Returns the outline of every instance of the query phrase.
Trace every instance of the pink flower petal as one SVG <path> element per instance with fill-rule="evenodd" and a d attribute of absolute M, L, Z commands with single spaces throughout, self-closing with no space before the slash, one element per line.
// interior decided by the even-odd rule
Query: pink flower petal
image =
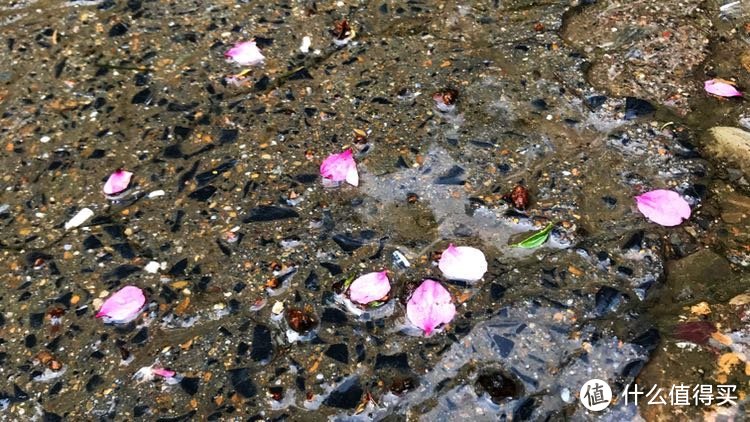
<path fill-rule="evenodd" d="M 354 186 L 358 186 L 359 179 L 356 164 L 353 157 L 353 153 L 351 149 L 349 149 L 341 153 L 331 155 L 322 162 L 320 169 L 321 177 L 336 182 L 346 181 L 348 183 Z"/>
<path fill-rule="evenodd" d="M 442 253 L 438 266 L 445 277 L 451 280 L 468 281 L 476 281 L 482 278 L 487 271 L 488 265 L 484 255 L 479 249 L 465 246 L 456 247 L 451 243 L 448 248 Z"/>
<path fill-rule="evenodd" d="M 675 226 L 680 224 L 691 216 L 691 210 L 689 204 L 676 192 L 668 190 L 654 190 L 635 197 L 639 211 L 650 220 L 658 224 L 665 226 Z"/>
<path fill-rule="evenodd" d="M 120 169 L 110 175 L 103 188 L 104 193 L 107 195 L 116 195 L 122 192 L 127 189 L 130 184 L 133 173 Z"/>
<path fill-rule="evenodd" d="M 103 318 L 106 323 L 126 323 L 131 321 L 139 315 L 145 304 L 145 296 L 140 288 L 133 286 L 126 286 L 121 289 L 109 297 L 104 303 L 96 315 L 96 318 Z"/>
<path fill-rule="evenodd" d="M 231 60 L 240 65 L 244 66 L 257 65 L 263 63 L 265 57 L 264 57 L 254 41 L 239 42 L 232 48 L 225 52 L 225 57 L 230 60 Z"/>
<path fill-rule="evenodd" d="M 427 278 L 413 293 L 407 304 L 407 316 L 410 322 L 423 330 L 426 335 L 430 335 L 437 326 L 449 323 L 455 315 L 455 307 L 451 301 L 450 293 L 438 282 Z"/>
<path fill-rule="evenodd" d="M 175 376 L 176 373 L 174 371 L 162 368 L 154 367 L 156 368 L 152 368 L 152 373 L 159 376 L 166 378 L 170 378 L 174 376 Z"/>
<path fill-rule="evenodd" d="M 352 283 L 349 288 L 350 299 L 361 304 L 366 304 L 383 298 L 390 292 L 391 286 L 385 270 L 380 272 L 372 272 L 361 276 Z"/>
<path fill-rule="evenodd" d="M 739 91 L 732 85 L 723 81 L 715 79 L 705 81 L 704 86 L 705 91 L 710 94 L 719 96 L 724 97 L 731 97 L 742 96 L 743 94 Z"/>

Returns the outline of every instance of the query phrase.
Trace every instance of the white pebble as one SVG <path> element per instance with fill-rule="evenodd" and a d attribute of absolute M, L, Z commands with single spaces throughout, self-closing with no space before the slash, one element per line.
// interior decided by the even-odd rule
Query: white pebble
<path fill-rule="evenodd" d="M 95 214 L 91 209 L 87 208 L 82 208 L 70 221 L 66 222 L 64 227 L 66 231 L 67 230 L 77 227 L 84 223 L 87 220 Z"/>
<path fill-rule="evenodd" d="M 148 198 L 151 199 L 163 196 L 165 195 L 165 191 L 163 190 L 157 190 L 152 192 L 151 191 L 148 195 Z"/>
<path fill-rule="evenodd" d="M 158 262 L 154 261 L 150 261 L 144 268 L 145 271 L 149 273 L 154 274 L 158 272 L 161 266 Z"/>

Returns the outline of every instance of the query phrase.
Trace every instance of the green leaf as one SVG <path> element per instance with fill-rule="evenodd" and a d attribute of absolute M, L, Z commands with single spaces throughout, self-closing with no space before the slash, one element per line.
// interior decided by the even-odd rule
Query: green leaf
<path fill-rule="evenodd" d="M 344 282 L 343 287 L 343 291 L 346 291 L 355 279 L 356 278 L 356 274 L 352 274 L 354 275 L 350 275 Z"/>
<path fill-rule="evenodd" d="M 529 249 L 536 248 L 540 246 L 546 242 L 549 236 L 550 232 L 554 226 L 554 223 L 549 223 L 545 228 L 537 232 L 520 242 L 510 246 Z"/>
<path fill-rule="evenodd" d="M 374 301 L 372 302 L 371 302 L 367 305 L 371 308 L 377 308 L 384 305 L 387 302 Z"/>

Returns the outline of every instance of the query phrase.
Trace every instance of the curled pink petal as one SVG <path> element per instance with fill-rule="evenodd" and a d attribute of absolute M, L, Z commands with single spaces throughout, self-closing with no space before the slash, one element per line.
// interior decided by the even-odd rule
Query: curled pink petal
<path fill-rule="evenodd" d="M 122 192 L 127 189 L 130 184 L 133 173 L 126 171 L 121 168 L 110 175 L 103 188 L 104 193 L 107 195 L 116 195 Z"/>
<path fill-rule="evenodd" d="M 390 292 L 391 286 L 385 270 L 380 272 L 372 272 L 361 276 L 352 283 L 349 288 L 350 299 L 355 302 L 362 304 L 366 304 L 383 298 Z"/>
<path fill-rule="evenodd" d="M 96 318 L 103 318 L 106 323 L 126 323 L 131 321 L 139 315 L 145 304 L 145 296 L 140 288 L 133 286 L 126 286 L 121 289 L 109 297 L 104 303 L 96 315 Z"/>
<path fill-rule="evenodd" d="M 338 182 L 345 181 L 354 186 L 358 186 L 359 179 L 356 164 L 353 157 L 353 153 L 351 149 L 349 149 L 341 153 L 330 155 L 321 163 L 320 170 L 321 176 L 334 182 Z"/>
<path fill-rule="evenodd" d="M 691 210 L 689 204 L 676 192 L 668 190 L 654 190 L 635 197 L 639 211 L 650 220 L 658 224 L 665 226 L 675 226 L 680 224 L 691 216 Z"/>
<path fill-rule="evenodd" d="M 712 79 L 705 81 L 704 86 L 705 91 L 710 94 L 719 96 L 724 97 L 736 97 L 744 95 L 739 91 L 733 85 L 718 79 Z"/>
<path fill-rule="evenodd" d="M 476 248 L 465 246 L 461 246 L 457 247 L 452 244 L 442 253 L 438 266 L 445 277 L 451 280 L 468 281 L 476 281 L 482 278 L 488 269 L 488 265 L 483 252 Z"/>
<path fill-rule="evenodd" d="M 224 54 L 226 58 L 240 65 L 245 66 L 257 65 L 263 63 L 265 57 L 264 57 L 254 41 L 247 41 L 238 43 Z"/>
<path fill-rule="evenodd" d="M 410 322 L 423 330 L 426 335 L 430 335 L 437 326 L 449 323 L 455 315 L 455 307 L 453 303 L 449 292 L 438 282 L 427 278 L 413 293 L 407 304 L 407 316 Z"/>
<path fill-rule="evenodd" d="M 152 369 L 152 373 L 156 375 L 160 376 L 164 378 L 170 378 L 176 375 L 175 371 L 174 371 L 167 369 L 155 367 L 153 368 Z"/>

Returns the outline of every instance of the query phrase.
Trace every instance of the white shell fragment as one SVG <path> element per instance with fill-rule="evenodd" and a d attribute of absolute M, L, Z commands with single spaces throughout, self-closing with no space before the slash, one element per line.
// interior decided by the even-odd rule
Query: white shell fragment
<path fill-rule="evenodd" d="M 87 220 L 95 214 L 91 209 L 87 208 L 82 208 L 70 221 L 66 222 L 64 227 L 66 231 L 77 227 L 81 225 Z"/>

